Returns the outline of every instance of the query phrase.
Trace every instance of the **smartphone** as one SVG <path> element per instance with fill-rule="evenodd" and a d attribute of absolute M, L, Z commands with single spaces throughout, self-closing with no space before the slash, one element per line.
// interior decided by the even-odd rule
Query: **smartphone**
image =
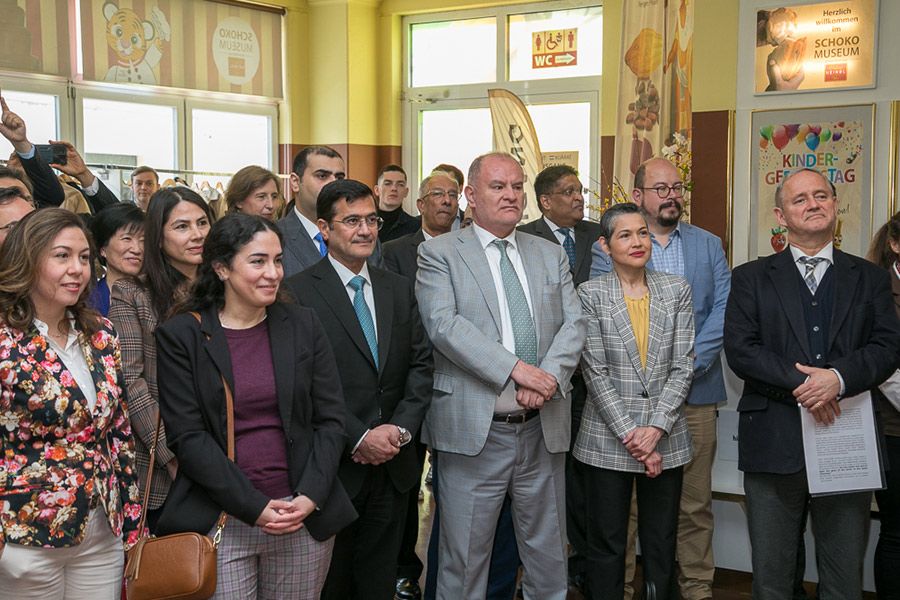
<path fill-rule="evenodd" d="M 62 144 L 35 144 L 36 151 L 47 164 L 58 164 L 63 165 L 67 164 L 67 147 Z"/>

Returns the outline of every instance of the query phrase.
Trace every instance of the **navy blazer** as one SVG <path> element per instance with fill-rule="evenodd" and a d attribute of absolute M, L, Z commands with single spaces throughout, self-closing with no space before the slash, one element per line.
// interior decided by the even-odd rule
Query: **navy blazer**
<path fill-rule="evenodd" d="M 682 238 L 685 270 L 684 276 L 691 286 L 693 299 L 695 330 L 695 356 L 692 386 L 686 402 L 692 405 L 714 404 L 727 400 L 721 358 L 725 311 L 731 284 L 731 276 L 720 238 L 698 227 L 682 222 L 679 226 Z M 593 258 L 591 272 L 592 279 L 613 269 L 610 260 L 600 248 L 599 243 L 595 243 L 592 250 Z M 653 269 L 652 256 L 648 268 Z"/>

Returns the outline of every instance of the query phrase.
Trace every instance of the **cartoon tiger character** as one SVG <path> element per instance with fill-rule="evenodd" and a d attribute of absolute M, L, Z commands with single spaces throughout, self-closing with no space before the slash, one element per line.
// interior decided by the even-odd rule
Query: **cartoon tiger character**
<path fill-rule="evenodd" d="M 165 16 L 156 6 L 151 11 L 151 22 L 142 20 L 131 8 L 118 8 L 114 3 L 108 3 L 103 6 L 103 14 L 107 21 L 106 34 L 107 43 L 115 54 L 118 62 L 110 67 L 105 77 L 106 82 L 157 84 L 156 76 L 153 69 L 158 65 L 162 57 L 162 42 L 170 40 L 170 28 Z"/>

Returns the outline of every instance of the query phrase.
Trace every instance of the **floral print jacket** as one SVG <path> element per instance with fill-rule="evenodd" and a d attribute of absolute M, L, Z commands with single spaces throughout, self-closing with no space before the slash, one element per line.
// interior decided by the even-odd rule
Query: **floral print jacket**
<path fill-rule="evenodd" d="M 36 547 L 66 547 L 79 544 L 84 538 L 92 496 L 96 493 L 114 534 L 122 535 L 127 548 L 137 540 L 141 510 L 137 479 L 134 469 L 134 446 L 125 400 L 125 387 L 118 340 L 110 322 L 102 318 L 101 327 L 90 339 L 79 332 L 79 342 L 96 388 L 97 402 L 92 412 L 72 375 L 35 326 L 22 332 L 0 322 L 0 490 L 0 549 L 5 542 Z"/>

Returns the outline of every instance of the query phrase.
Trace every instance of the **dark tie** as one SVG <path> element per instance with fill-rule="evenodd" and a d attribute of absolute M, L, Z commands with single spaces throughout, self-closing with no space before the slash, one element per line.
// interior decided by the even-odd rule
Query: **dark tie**
<path fill-rule="evenodd" d="M 803 256 L 798 259 L 800 263 L 805 266 L 804 280 L 811 293 L 815 294 L 818 284 L 815 277 L 815 268 L 822 262 L 828 260 L 821 257 L 811 257 Z"/>
<path fill-rule="evenodd" d="M 317 242 L 320 254 L 323 258 L 327 253 L 327 247 L 322 235 L 320 231 L 318 234 L 317 232 L 313 238 Z"/>
<path fill-rule="evenodd" d="M 363 288 L 364 288 L 366 281 L 362 276 L 357 275 L 350 280 L 348 284 L 354 291 L 353 307 L 373 357 L 376 365 L 378 365 L 378 351 L 376 333 L 374 322 L 370 311 L 365 299 Z"/>
<path fill-rule="evenodd" d="M 532 365 L 537 365 L 537 346 L 534 322 L 531 315 L 523 287 L 507 254 L 506 248 L 509 241 L 496 239 L 492 243 L 500 250 L 500 268 L 502 281 L 512 324 L 515 346 L 515 353 L 522 361 Z"/>
<path fill-rule="evenodd" d="M 576 259 L 576 249 L 574 240 L 571 235 L 571 228 L 566 227 L 562 227 L 557 230 L 564 235 L 564 239 L 562 245 L 567 255 L 570 267 L 570 270 L 574 271 Z"/>

